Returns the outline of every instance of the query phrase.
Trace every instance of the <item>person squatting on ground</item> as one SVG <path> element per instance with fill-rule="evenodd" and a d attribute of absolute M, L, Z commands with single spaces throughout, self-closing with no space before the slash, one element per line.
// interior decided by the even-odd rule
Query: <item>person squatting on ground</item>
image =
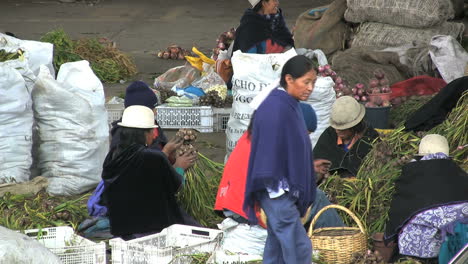
<path fill-rule="evenodd" d="M 372 143 L 378 136 L 377 131 L 371 127 L 368 123 L 363 120 L 365 115 L 365 107 L 350 96 L 344 96 L 337 99 L 332 106 L 330 118 L 330 126 L 321 134 L 314 149 L 314 157 L 317 159 L 324 159 L 331 162 L 330 173 L 338 172 L 341 177 L 354 177 L 356 176 L 362 161 L 372 148 Z"/>
<path fill-rule="evenodd" d="M 179 206 L 177 202 L 176 194 L 184 184 L 184 178 L 182 173 L 178 173 L 169 161 L 167 157 L 162 151 L 148 147 L 153 143 L 153 131 L 156 127 L 154 119 L 154 113 L 149 107 L 133 105 L 125 109 L 123 114 L 122 121 L 117 124 L 121 127 L 120 141 L 114 150 L 109 152 L 104 162 L 102 176 L 104 183 L 104 189 L 101 199 L 107 207 L 112 235 L 121 237 L 125 239 L 131 239 L 159 232 L 163 229 L 173 224 L 184 224 L 199 225 L 192 219 L 186 219 L 186 215 Z M 194 164 L 196 157 L 192 154 L 187 154 L 189 162 L 176 159 L 175 167 L 185 170 Z"/>
<path fill-rule="evenodd" d="M 254 113 L 251 120 L 251 150 L 245 192 L 244 208 L 251 223 L 256 224 L 257 220 L 255 207 L 260 206 L 264 211 L 267 217 L 267 236 L 262 263 L 310 263 L 312 255 L 312 246 L 300 219 L 314 200 L 316 192 L 316 184 L 312 161 L 312 147 L 301 111 L 299 100 L 306 100 L 312 92 L 314 83 L 317 77 L 317 72 L 313 61 L 304 56 L 299 55 L 292 58 L 285 63 L 281 75 L 280 86 L 272 90 Z"/>

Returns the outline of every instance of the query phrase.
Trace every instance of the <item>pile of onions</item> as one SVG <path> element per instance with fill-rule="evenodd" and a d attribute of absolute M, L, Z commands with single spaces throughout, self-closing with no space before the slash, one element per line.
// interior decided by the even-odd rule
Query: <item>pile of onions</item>
<path fill-rule="evenodd" d="M 181 46 L 176 45 L 172 45 L 167 48 L 167 49 L 163 51 L 159 51 L 157 54 L 158 57 L 164 59 L 183 60 L 185 60 L 185 56 L 192 56 L 191 52 L 180 47 Z"/>
<path fill-rule="evenodd" d="M 371 100 L 364 105 L 367 107 L 386 107 L 391 106 L 391 104 L 389 100 L 382 99 L 383 97 L 378 96 L 381 94 L 386 94 L 391 93 L 391 88 L 390 88 L 388 79 L 385 77 L 385 73 L 382 70 L 378 69 L 374 72 L 374 78 L 369 81 L 369 88 L 366 92 L 371 95 Z"/>
<path fill-rule="evenodd" d="M 220 35 L 216 41 L 217 41 L 216 48 L 213 48 L 213 59 L 216 60 L 218 55 L 220 51 L 229 49 L 229 48 L 231 44 L 235 38 L 236 30 L 235 28 L 232 28 L 228 31 L 224 32 L 221 34 Z"/>

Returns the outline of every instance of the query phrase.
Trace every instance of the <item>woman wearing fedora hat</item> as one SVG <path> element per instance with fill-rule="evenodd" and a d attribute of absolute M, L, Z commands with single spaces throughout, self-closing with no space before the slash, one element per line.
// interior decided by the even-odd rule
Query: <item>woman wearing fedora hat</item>
<path fill-rule="evenodd" d="M 183 172 L 194 164 L 196 158 L 195 154 L 186 154 L 185 159 L 177 159 L 173 167 L 167 157 L 162 151 L 148 147 L 153 143 L 153 132 L 156 128 L 153 111 L 148 107 L 137 105 L 126 107 L 121 120 L 118 124 L 121 128 L 119 143 L 114 150 L 109 152 L 104 162 L 102 176 L 104 183 L 104 190 L 101 197 L 101 202 L 107 206 L 112 235 L 128 239 L 159 232 L 163 229 L 173 224 L 186 224 L 199 225 L 187 215 L 178 205 L 175 195 L 184 183 Z"/>
<path fill-rule="evenodd" d="M 246 10 L 240 21 L 240 25 L 236 30 L 236 37 L 233 46 L 233 51 L 240 50 L 245 53 L 255 53 L 259 54 L 278 53 L 284 52 L 287 49 L 294 46 L 294 42 L 291 33 L 287 27 L 281 9 L 279 9 L 279 0 L 248 0 L 253 7 Z"/>
<path fill-rule="evenodd" d="M 351 177 L 356 176 L 363 159 L 372 148 L 371 142 L 378 137 L 378 133 L 363 120 L 365 115 L 365 107 L 350 96 L 343 96 L 336 100 L 332 107 L 330 119 L 330 126 L 323 132 L 314 148 L 314 157 L 317 159 L 323 159 L 331 161 L 330 172 L 338 172 L 341 177 Z"/>

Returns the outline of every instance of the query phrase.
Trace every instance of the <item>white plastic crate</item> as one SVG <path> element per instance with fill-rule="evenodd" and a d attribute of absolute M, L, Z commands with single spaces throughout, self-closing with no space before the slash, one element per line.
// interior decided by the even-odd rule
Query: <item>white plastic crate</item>
<path fill-rule="evenodd" d="M 58 227 L 54 227 L 38 229 L 33 229 L 25 230 L 23 234 L 36 239 L 53 253 L 59 257 L 64 264 L 106 264 L 106 247 L 105 242 L 95 243 L 80 236 L 75 234 L 73 228 L 66 226 L 62 226 Z"/>
<path fill-rule="evenodd" d="M 180 107 L 170 107 L 166 105 L 162 105 L 157 107 L 157 111 L 156 118 L 160 126 L 164 129 L 166 128 L 171 129 L 189 128 L 194 129 L 200 132 L 205 133 L 213 132 L 213 108 L 209 106 Z"/>
<path fill-rule="evenodd" d="M 112 251 L 112 264 L 150 264 L 154 263 L 161 264 L 180 264 L 191 263 L 189 255 L 205 252 L 214 252 L 221 241 L 222 237 L 222 231 L 220 230 L 181 225 L 173 225 L 163 230 L 161 233 L 126 241 L 119 238 L 109 240 Z"/>
<path fill-rule="evenodd" d="M 232 108 L 213 108 L 214 122 L 213 126 L 215 132 L 219 132 L 224 131 L 227 129 L 227 124 L 229 120 L 230 115 L 232 111 Z"/>
<path fill-rule="evenodd" d="M 124 109 L 124 105 L 123 103 L 115 104 L 111 104 L 107 103 L 105 106 L 107 110 L 108 114 L 108 123 L 110 124 L 115 121 L 119 120 L 122 116 Z"/>

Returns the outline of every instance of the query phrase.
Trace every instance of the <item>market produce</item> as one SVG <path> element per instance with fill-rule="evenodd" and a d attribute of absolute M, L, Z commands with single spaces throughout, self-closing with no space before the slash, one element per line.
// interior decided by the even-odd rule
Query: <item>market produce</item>
<path fill-rule="evenodd" d="M 212 91 L 216 91 L 219 97 L 223 100 L 225 100 L 227 95 L 227 86 L 225 85 L 215 85 L 205 90 L 206 93 Z"/>
<path fill-rule="evenodd" d="M 216 48 L 213 48 L 213 59 L 216 60 L 218 55 L 220 51 L 229 49 L 230 45 L 231 45 L 235 38 L 236 33 L 236 29 L 234 28 L 232 28 L 228 31 L 224 32 L 221 34 L 220 35 L 216 41 L 217 41 Z"/>
<path fill-rule="evenodd" d="M 225 103 L 224 107 L 227 108 L 231 108 L 233 103 L 233 96 L 231 95 L 227 95 L 225 101 Z"/>
<path fill-rule="evenodd" d="M 192 107 L 193 105 L 193 101 L 190 99 L 184 96 L 172 96 L 168 98 L 164 101 L 166 102 L 168 106 L 177 107 Z"/>
<path fill-rule="evenodd" d="M 168 47 L 167 46 L 166 50 L 162 50 L 158 52 L 157 53 L 157 57 L 163 59 L 183 60 L 185 60 L 185 56 L 191 56 L 191 52 L 188 50 L 184 49 L 177 45 L 172 45 Z"/>
<path fill-rule="evenodd" d="M 183 144 L 185 145 L 189 145 L 193 144 L 196 140 L 197 136 L 196 131 L 192 129 L 188 129 L 182 128 L 183 129 L 179 129 L 175 136 L 183 140 Z"/>
<path fill-rule="evenodd" d="M 19 49 L 15 52 L 7 52 L 6 50 L 2 49 L 0 49 L 0 62 L 4 62 L 10 60 L 14 60 L 19 58 L 22 56 L 23 56 L 24 51 L 20 49 Z"/>
<path fill-rule="evenodd" d="M 159 88 L 155 89 L 159 92 L 160 96 L 161 103 L 162 102 L 166 102 L 167 99 L 173 96 L 177 96 L 177 92 L 176 94 L 174 91 L 166 89 L 157 89 Z"/>
<path fill-rule="evenodd" d="M 364 159 L 355 179 L 344 179 L 334 175 L 326 180 L 321 186 L 333 202 L 346 207 L 355 213 L 360 219 L 365 227 L 368 234 L 384 231 L 384 225 L 388 218 L 388 213 L 394 190 L 394 182 L 399 177 L 402 165 L 410 161 L 418 151 L 418 146 L 421 139 L 425 134 L 439 134 L 445 136 L 449 142 L 452 159 L 465 170 L 468 170 L 468 147 L 464 147 L 468 141 L 468 113 L 465 108 L 468 103 L 468 93 L 465 93 L 443 123 L 425 133 L 406 132 L 402 126 L 385 135 L 381 135 L 380 141 L 373 142 L 373 148 Z M 341 215 L 347 225 L 353 225 L 353 220 L 346 215 Z"/>
<path fill-rule="evenodd" d="M 21 230 L 55 226 L 69 225 L 76 229 L 79 224 L 88 217 L 88 213 L 86 203 L 91 193 L 88 193 L 80 196 L 70 197 L 65 197 L 51 196 L 43 190 L 35 195 L 13 195 L 9 193 L 5 194 L 0 200 L 0 213 L 3 217 L 0 217 L 0 225 L 13 230 Z"/>
<path fill-rule="evenodd" d="M 91 67 L 96 75 L 101 81 L 109 83 L 114 83 L 119 81 L 128 79 L 137 73 L 136 66 L 131 58 L 122 52 L 116 47 L 115 43 L 105 38 L 97 39 L 81 39 L 77 41 L 73 41 L 62 29 L 59 29 L 45 34 L 40 40 L 44 42 L 48 42 L 54 44 L 54 57 L 53 61 L 55 70 L 58 71 L 63 63 L 85 60 L 89 61 Z"/>
<path fill-rule="evenodd" d="M 369 250 L 365 253 L 354 253 L 353 255 L 350 263 L 357 264 L 384 264 L 386 263 L 381 255 L 376 251 L 373 252 Z"/>
<path fill-rule="evenodd" d="M 188 214 L 195 218 L 198 222 L 204 226 L 214 228 L 222 219 L 214 212 L 213 207 L 215 203 L 217 191 L 224 167 L 223 164 L 212 161 L 202 154 L 198 152 L 198 158 L 194 166 L 189 169 L 185 172 L 186 181 L 184 186 L 178 195 L 179 201 Z"/>
<path fill-rule="evenodd" d="M 212 90 L 212 91 L 207 92 L 204 96 L 200 97 L 199 102 L 200 105 L 203 106 L 211 106 L 219 108 L 223 108 L 225 104 L 225 102 L 219 95 L 217 91 Z"/>
<path fill-rule="evenodd" d="M 369 87 L 366 91 L 368 95 L 366 98 L 369 101 L 364 105 L 367 107 L 387 107 L 391 106 L 390 97 L 391 90 L 388 79 L 385 77 L 385 73 L 382 70 L 378 69 L 374 71 L 375 78 L 369 79 Z"/>
<path fill-rule="evenodd" d="M 391 100 L 392 108 L 390 111 L 390 117 L 389 115 L 390 122 L 392 127 L 397 127 L 401 126 L 412 113 L 413 113 L 430 100 L 434 96 L 430 95 L 418 96 L 414 96 L 402 97 L 395 98 Z"/>

